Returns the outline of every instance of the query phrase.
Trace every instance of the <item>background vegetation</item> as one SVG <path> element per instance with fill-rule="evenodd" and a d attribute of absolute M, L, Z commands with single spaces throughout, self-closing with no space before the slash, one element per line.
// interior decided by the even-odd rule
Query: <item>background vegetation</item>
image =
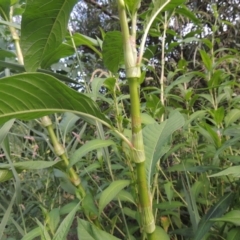
<path fill-rule="evenodd" d="M 143 227 L 138 195 L 136 165 L 132 160 L 131 129 L 131 105 L 123 55 L 120 23 L 116 1 L 77 1 L 55 0 L 43 6 L 42 1 L 0 0 L 0 142 L 1 146 L 0 159 L 0 239 L 90 239 L 152 239 Z M 239 51 L 240 45 L 239 20 L 239 1 L 187 1 L 174 0 L 170 1 L 142 1 L 138 13 L 136 44 L 138 51 L 148 23 L 157 4 L 166 6 L 154 20 L 147 36 L 141 68 L 142 72 L 138 88 L 146 160 L 145 167 L 148 186 L 159 239 L 212 239 L 237 240 L 240 233 L 239 166 L 240 115 L 239 94 Z M 132 1 L 126 1 L 130 15 Z"/>

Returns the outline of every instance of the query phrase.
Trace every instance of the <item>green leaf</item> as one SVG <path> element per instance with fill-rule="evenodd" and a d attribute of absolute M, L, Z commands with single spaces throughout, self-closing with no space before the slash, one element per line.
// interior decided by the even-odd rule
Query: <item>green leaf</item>
<path fill-rule="evenodd" d="M 80 161 L 83 156 L 84 156 L 89 152 L 93 150 L 95 150 L 101 148 L 107 147 L 115 144 L 112 140 L 104 140 L 97 139 L 89 141 L 88 142 L 84 144 L 84 145 L 74 152 L 70 159 L 69 167 L 73 166 L 75 164 L 79 161 Z"/>
<path fill-rule="evenodd" d="M 25 161 L 23 162 L 18 162 L 12 163 L 13 166 L 18 170 L 24 170 L 35 169 L 33 170 L 48 168 L 53 166 L 61 162 L 62 161 L 50 161 L 52 162 L 46 161 Z M 0 163 L 0 169 L 11 168 L 11 164 L 9 164 Z"/>
<path fill-rule="evenodd" d="M 16 54 L 14 52 L 6 50 L 0 49 L 0 58 L 1 60 L 5 60 L 5 58 L 15 58 L 16 56 Z"/>
<path fill-rule="evenodd" d="M 238 120 L 239 118 L 240 120 L 240 110 L 238 109 L 233 109 L 229 111 L 225 117 L 224 122 L 225 120 L 226 127 L 227 127 L 231 124 Z"/>
<path fill-rule="evenodd" d="M 53 240 L 67 239 L 66 238 L 68 233 L 71 226 L 76 213 L 79 208 L 80 203 L 78 203 L 72 210 L 64 219 L 61 223 L 56 232 L 53 238 Z"/>
<path fill-rule="evenodd" d="M 68 112 L 66 113 L 64 113 L 62 120 L 59 125 L 59 126 L 61 130 L 64 134 L 64 136 L 68 133 L 76 126 L 76 122 L 79 120 L 79 116 L 76 115 L 72 113 Z"/>
<path fill-rule="evenodd" d="M 44 240 L 52 240 L 47 230 L 47 227 L 41 223 L 37 218 L 36 221 L 38 225 L 41 230 L 41 239 Z"/>
<path fill-rule="evenodd" d="M 43 59 L 41 63 L 41 67 L 43 68 L 47 68 L 51 66 L 54 63 L 58 62 L 60 58 L 62 58 L 73 55 L 75 52 L 75 50 L 73 46 L 69 44 L 65 43 L 62 43 L 56 48 L 52 51 L 44 56 L 43 55 Z"/>
<path fill-rule="evenodd" d="M 176 9 L 176 13 L 178 13 L 181 17 L 184 16 L 190 19 L 193 23 L 198 24 L 200 22 L 198 18 L 196 16 L 196 14 L 195 14 L 186 7 L 187 6 L 182 5 L 181 7 L 177 8 Z"/>
<path fill-rule="evenodd" d="M 12 178 L 13 176 L 13 174 L 11 170 L 4 169 L 0 169 L 0 182 L 4 182 Z"/>
<path fill-rule="evenodd" d="M 90 214 L 94 214 L 96 217 L 98 214 L 98 210 L 95 204 L 93 196 L 89 193 L 88 192 L 82 201 L 82 207 L 86 216 L 90 216 Z M 88 218 L 91 219 L 91 218 L 92 217 Z"/>
<path fill-rule="evenodd" d="M 48 214 L 47 212 L 47 222 L 46 222 L 51 231 L 51 233 L 54 233 L 60 221 L 60 210 L 57 208 L 52 209 Z"/>
<path fill-rule="evenodd" d="M 37 227 L 35 228 L 26 234 L 21 240 L 32 240 L 39 236 L 41 236 L 41 228 L 39 227 Z"/>
<path fill-rule="evenodd" d="M 13 119 L 11 120 L 10 120 L 3 125 L 0 130 L 0 146 L 1 144 L 9 132 L 15 120 Z"/>
<path fill-rule="evenodd" d="M 157 236 L 157 239 L 162 240 L 170 240 L 170 238 L 166 232 L 162 227 L 156 226 L 156 228 L 154 234 L 155 235 Z"/>
<path fill-rule="evenodd" d="M 212 221 L 216 222 L 214 221 L 226 222 L 231 223 L 237 226 L 240 226 L 240 210 L 233 210 L 227 213 L 223 216 L 219 218 L 212 218 L 211 221 Z"/>
<path fill-rule="evenodd" d="M 58 79 L 67 83 L 79 84 L 78 82 L 61 74 L 55 73 L 54 72 L 42 69 L 38 69 L 37 72 L 39 72 L 47 74 L 52 76 Z M 3 67 L 9 68 L 19 72 L 25 72 L 24 66 L 19 64 L 9 62 L 0 60 L 0 66 Z"/>
<path fill-rule="evenodd" d="M 158 160 L 168 151 L 169 151 L 170 147 L 166 145 L 169 139 L 173 132 L 180 128 L 184 125 L 184 119 L 182 115 L 178 112 L 176 110 L 169 119 L 160 124 L 160 125 L 156 123 L 147 125 L 143 130 L 144 146 L 146 158 L 146 162 L 145 163 L 147 175 L 148 184 L 150 187 L 152 177 L 155 171 Z"/>
<path fill-rule="evenodd" d="M 1 217 L 0 230 L 0 239 L 3 239 L 3 235 L 5 231 L 5 228 L 8 222 L 10 217 L 11 217 L 11 212 L 13 207 L 14 201 L 15 203 L 16 194 L 16 192 L 13 196 L 9 205 L 3 216 Z"/>
<path fill-rule="evenodd" d="M 24 57 L 25 67 L 27 71 L 34 71 L 41 66 L 44 56 L 58 47 L 62 42 L 65 36 L 67 29 L 68 19 L 73 7 L 78 1 L 76 0 L 56 0 L 48 1 L 43 4 L 42 0 L 28 0 L 27 3 L 26 8 L 22 16 L 21 29 L 21 45 Z"/>
<path fill-rule="evenodd" d="M 207 234 L 214 223 L 215 222 L 211 222 L 210 219 L 216 217 L 220 217 L 227 209 L 231 204 L 232 201 L 234 197 L 234 195 L 233 193 L 229 193 L 224 196 L 213 206 L 208 210 L 207 214 L 203 216 L 198 225 L 198 227 L 194 237 L 194 240 L 202 240 L 205 235 Z"/>
<path fill-rule="evenodd" d="M 9 77 L 3 78 L 0 81 L 0 125 L 12 118 L 17 118 L 23 120 L 28 120 L 38 118 L 50 114 L 58 112 L 72 112 L 83 117 L 90 122 L 94 123 L 96 119 L 107 125 L 111 123 L 100 111 L 96 103 L 86 96 L 71 89 L 56 79 L 48 75 L 40 73 L 27 73 L 25 74 L 20 74 Z"/>
<path fill-rule="evenodd" d="M 239 240 L 240 230 L 239 226 L 238 228 L 231 229 L 227 234 L 227 239 L 225 240 Z"/>
<path fill-rule="evenodd" d="M 125 4 L 127 5 L 128 9 L 132 15 L 133 14 L 134 14 L 140 6 L 140 2 L 142 1 L 139 0 L 124 0 Z"/>
<path fill-rule="evenodd" d="M 185 206 L 184 204 L 178 201 L 173 201 L 169 202 L 162 202 L 158 204 L 154 204 L 154 208 L 155 207 L 162 210 L 177 209 L 177 208 Z"/>
<path fill-rule="evenodd" d="M 240 166 L 234 166 L 230 167 L 226 169 L 215 174 L 210 175 L 209 177 L 214 177 L 227 176 L 232 175 L 234 177 L 240 177 Z"/>
<path fill-rule="evenodd" d="M 111 72 L 116 73 L 118 70 L 120 63 L 122 63 L 124 60 L 123 49 L 123 43 L 122 36 L 121 32 L 117 31 L 113 31 L 111 32 L 107 32 L 104 39 L 103 44 L 103 60 L 104 64 Z"/>
<path fill-rule="evenodd" d="M 99 55 L 100 58 L 102 58 L 102 54 L 101 53 L 96 47 L 100 47 L 99 45 L 99 41 L 97 41 L 97 40 L 84 35 L 79 33 L 75 33 L 72 38 L 73 38 L 74 42 L 77 47 L 83 45 L 88 47 L 92 50 Z M 72 45 L 71 41 L 72 41 L 71 39 L 66 42 L 70 45 Z"/>
<path fill-rule="evenodd" d="M 9 0 L 1 0 L 0 3 L 0 15 L 3 19 L 7 21 L 9 20 L 9 16 L 11 1 Z"/>
<path fill-rule="evenodd" d="M 78 234 L 78 238 L 82 240 L 119 240 L 121 239 L 117 238 L 110 234 L 101 230 L 92 224 L 88 222 L 78 218 L 78 224 L 77 228 Z"/>
<path fill-rule="evenodd" d="M 113 200 L 118 193 L 124 188 L 130 184 L 130 181 L 128 180 L 119 180 L 112 182 L 101 194 L 99 202 L 99 216 L 103 210 L 109 202 Z"/>
<path fill-rule="evenodd" d="M 203 50 L 199 50 L 201 57 L 205 66 L 208 71 L 211 71 L 212 69 L 212 61 L 208 54 Z"/>
<path fill-rule="evenodd" d="M 116 196 L 114 199 L 116 200 L 119 199 L 120 201 L 124 201 L 132 203 L 135 205 L 137 205 L 133 196 L 131 193 L 125 190 L 121 190 Z"/>

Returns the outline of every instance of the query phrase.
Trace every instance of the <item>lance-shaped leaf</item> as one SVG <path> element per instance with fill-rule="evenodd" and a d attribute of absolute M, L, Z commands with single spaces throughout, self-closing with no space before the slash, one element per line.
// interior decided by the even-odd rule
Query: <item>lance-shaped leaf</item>
<path fill-rule="evenodd" d="M 22 21 L 21 25 L 22 29 L 21 34 L 21 45 L 24 57 L 26 71 L 34 71 L 41 66 L 41 63 L 45 55 L 57 48 L 62 42 L 65 36 L 67 29 L 68 19 L 73 7 L 78 1 L 76 0 L 53 0 L 49 1 L 35 0 L 28 0 L 25 11 L 22 17 Z"/>
<path fill-rule="evenodd" d="M 110 127 L 110 121 L 100 111 L 96 103 L 86 96 L 73 90 L 53 77 L 40 73 L 26 73 L 24 74 L 20 74 L 0 79 L 0 125 L 10 119 L 15 118 L 23 120 L 28 120 L 38 118 L 52 113 L 69 111 L 79 115 L 89 122 L 93 123 L 97 120 Z"/>
<path fill-rule="evenodd" d="M 180 128 L 184 125 L 184 119 L 182 115 L 178 112 L 176 110 L 169 119 L 160 124 L 160 125 L 156 123 L 147 125 L 143 130 L 144 144 L 145 153 L 146 157 L 146 161 L 145 163 L 147 175 L 148 184 L 150 187 L 152 177 L 155 172 L 156 168 L 156 165 L 159 159 L 170 149 L 167 145 L 169 138 L 172 134 L 172 133 Z"/>

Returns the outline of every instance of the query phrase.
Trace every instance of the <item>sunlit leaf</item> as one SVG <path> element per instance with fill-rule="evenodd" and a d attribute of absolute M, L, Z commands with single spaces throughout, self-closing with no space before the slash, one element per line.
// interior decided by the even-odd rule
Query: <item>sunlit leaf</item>
<path fill-rule="evenodd" d="M 103 58 L 104 64 L 111 72 L 116 73 L 118 70 L 120 63 L 122 63 L 124 59 L 123 56 L 123 45 L 122 36 L 121 32 L 117 31 L 113 31 L 111 32 L 107 32 L 104 39 L 103 44 Z"/>
<path fill-rule="evenodd" d="M 21 29 L 22 27 L 21 36 L 21 45 L 24 57 L 25 67 L 27 71 L 34 71 L 41 66 L 42 61 L 47 54 L 57 48 L 62 42 L 65 36 L 67 29 L 68 20 L 73 7 L 78 1 L 76 0 L 57 0 L 47 1 L 43 4 L 42 0 L 29 0 L 26 5 L 26 8 L 22 16 Z"/>

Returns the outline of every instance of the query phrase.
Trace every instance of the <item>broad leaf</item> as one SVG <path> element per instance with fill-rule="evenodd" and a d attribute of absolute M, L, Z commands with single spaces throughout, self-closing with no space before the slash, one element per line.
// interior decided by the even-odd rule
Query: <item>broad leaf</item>
<path fill-rule="evenodd" d="M 210 208 L 205 216 L 203 216 L 198 225 L 198 227 L 194 237 L 194 240 L 202 240 L 205 235 L 206 234 L 207 234 L 214 223 L 215 222 L 210 221 L 211 218 L 220 217 L 227 209 L 231 204 L 232 201 L 234 197 L 234 195 L 233 193 L 229 193 L 221 198 L 215 205 Z"/>
<path fill-rule="evenodd" d="M 144 144 L 145 153 L 146 157 L 146 161 L 145 163 L 147 175 L 148 184 L 150 187 L 151 181 L 151 179 L 155 171 L 158 160 L 168 151 L 169 151 L 170 147 L 166 145 L 168 143 L 169 139 L 173 132 L 180 128 L 184 125 L 184 119 L 182 115 L 178 112 L 175 112 L 169 119 L 160 124 L 160 125 L 156 123 L 147 125 L 143 130 Z"/>
<path fill-rule="evenodd" d="M 17 118 L 23 120 L 28 120 L 38 118 L 52 113 L 69 111 L 79 115 L 91 122 L 98 120 L 102 122 L 106 125 L 110 125 L 110 122 L 100 111 L 95 103 L 91 99 L 86 96 L 71 89 L 51 76 L 39 73 L 26 73 L 0 79 L 0 125 L 12 118 Z"/>
<path fill-rule="evenodd" d="M 104 64 L 111 72 L 116 73 L 118 70 L 120 63 L 122 63 L 124 59 L 123 50 L 123 45 L 122 34 L 118 31 L 111 31 L 113 32 L 108 32 L 105 36 L 103 43 L 103 58 Z"/>
<path fill-rule="evenodd" d="M 78 234 L 78 238 L 82 240 L 119 240 L 121 239 L 117 238 L 110 234 L 98 228 L 92 224 L 88 222 L 81 219 L 78 219 L 78 224 L 77 228 Z"/>
<path fill-rule="evenodd" d="M 113 200 L 118 193 L 124 188 L 130 184 L 130 181 L 126 180 L 119 180 L 112 182 L 101 194 L 99 202 L 99 216 L 103 210 L 109 202 Z"/>
<path fill-rule="evenodd" d="M 53 0 L 44 2 L 44 5 L 42 0 L 28 0 L 27 3 L 26 8 L 22 16 L 21 29 L 22 27 L 21 36 L 21 45 L 24 57 L 26 71 L 34 71 L 41 66 L 42 61 L 45 55 L 57 48 L 62 42 L 65 36 L 67 29 L 68 19 L 73 7 L 78 1 L 76 0 Z"/>

